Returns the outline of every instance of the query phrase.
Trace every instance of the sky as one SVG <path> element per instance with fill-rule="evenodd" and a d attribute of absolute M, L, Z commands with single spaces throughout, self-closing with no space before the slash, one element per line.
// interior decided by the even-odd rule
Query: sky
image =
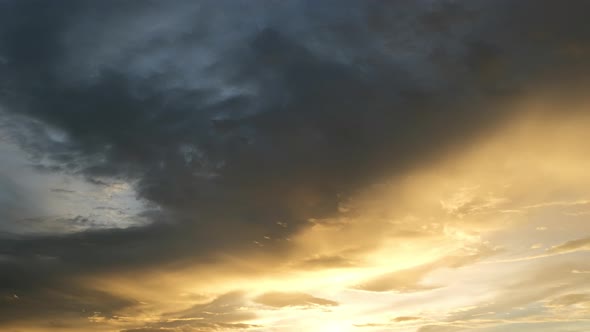
<path fill-rule="evenodd" d="M 590 332 L 590 93 L 590 45 L 589 2 L 581 0 L 432 0 L 368 1 L 336 0 L 169 0 L 0 0 L 0 330 L 10 332 L 208 332 L 212 331 L 299 332 L 467 332 Z"/>

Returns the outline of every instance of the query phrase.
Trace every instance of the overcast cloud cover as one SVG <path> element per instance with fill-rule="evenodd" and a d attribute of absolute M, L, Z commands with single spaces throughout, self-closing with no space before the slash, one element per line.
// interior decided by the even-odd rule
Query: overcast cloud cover
<path fill-rule="evenodd" d="M 0 324 L 17 331 L 204 331 L 229 330 L 288 331 L 289 326 L 254 320 L 264 314 L 240 311 L 248 303 L 267 311 L 297 308 L 336 310 L 349 292 L 440 291 L 441 285 L 422 282 L 433 270 L 456 271 L 503 251 L 484 239 L 452 255 L 374 275 L 346 287 L 345 295 L 329 299 L 297 289 L 236 289 L 226 293 L 209 290 L 202 298 L 185 289 L 181 305 L 142 309 L 149 302 L 118 283 L 123 279 L 149 275 L 155 280 L 191 279 L 203 286 L 225 273 L 274 279 L 279 271 L 314 271 L 326 269 L 367 266 L 363 255 L 381 246 L 380 240 L 368 241 L 370 230 L 414 244 L 433 234 L 415 225 L 386 229 L 372 224 L 357 229 L 354 219 L 378 214 L 369 208 L 354 208 L 365 192 L 384 183 L 396 185 L 395 181 L 459 156 L 531 110 L 512 105 L 541 95 L 558 104 L 565 99 L 583 102 L 590 72 L 590 1 L 455 1 L 447 0 L 395 1 L 175 1 L 0 0 Z M 446 317 L 463 323 L 438 326 L 423 313 L 393 315 L 388 323 L 353 322 L 351 329 L 393 330 L 388 324 L 407 324 L 407 331 L 455 331 L 476 327 L 489 332 L 506 317 L 494 317 L 468 325 L 462 311 Z M 456 220 L 490 210 L 523 197 L 498 198 L 481 188 L 482 198 L 463 188 L 443 208 Z M 588 229 L 580 220 L 570 238 L 544 240 L 543 260 L 588 251 Z M 351 222 L 351 232 L 334 234 L 334 251 L 300 246 L 295 238 L 321 226 L 328 229 Z M 589 271 L 572 260 L 551 262 L 554 276 L 546 285 L 582 282 Z M 587 289 L 547 293 L 547 308 L 578 304 L 587 314 L 590 304 Z M 546 117 L 570 118 L 584 116 L 585 108 L 554 107 L 543 111 Z M 562 321 L 564 331 L 585 331 L 583 323 Z M 562 202 L 574 196 L 556 189 L 548 199 Z M 306 330 L 332 331 L 312 322 Z M 581 219 L 585 210 L 565 211 Z M 545 205 L 552 209 L 584 204 Z M 479 236 L 489 229 L 477 223 Z M 525 306 L 542 298 L 505 307 Z M 375 301 L 361 296 L 352 302 Z M 584 195 L 583 189 L 570 189 L 577 195 Z M 146 295 L 153 281 L 145 283 Z"/>

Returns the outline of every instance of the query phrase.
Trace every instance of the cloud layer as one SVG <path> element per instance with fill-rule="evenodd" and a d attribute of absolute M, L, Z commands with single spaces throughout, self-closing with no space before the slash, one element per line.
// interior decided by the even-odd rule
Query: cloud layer
<path fill-rule="evenodd" d="M 340 310 L 354 316 L 377 308 L 351 308 L 349 294 L 407 293 L 409 303 L 414 293 L 444 292 L 448 285 L 435 277 L 494 260 L 508 264 L 587 254 L 588 239 L 583 226 L 586 176 L 575 165 L 584 165 L 583 151 L 576 147 L 587 123 L 584 91 L 590 69 L 590 33 L 585 15 L 590 8 L 586 1 L 468 1 L 359 2 L 355 1 L 271 1 L 263 3 L 226 1 L 29 1 L 0 1 L 0 297 L 0 325 L 31 330 L 77 330 L 90 323 L 97 330 L 141 331 L 273 330 L 265 315 L 277 314 L 276 328 L 286 330 L 297 316 L 309 318 L 308 328 L 340 328 L 323 325 L 310 312 L 325 310 L 328 316 Z M 426 331 L 461 330 L 460 323 L 409 310 L 375 322 L 351 322 L 347 324 Z M 524 224 L 555 228 L 554 215 L 573 220 L 571 229 L 554 238 L 539 233 L 529 245 L 541 251 L 526 254 L 511 246 Z M 577 306 L 576 318 L 587 303 L 580 288 L 546 293 L 547 308 Z M 554 163 L 546 164 L 539 154 L 550 155 Z M 542 177 L 549 179 L 545 188 L 538 184 Z M 458 313 L 451 319 L 468 320 Z M 167 287 L 176 293 L 163 296 Z M 530 159 L 515 160 L 516 153 Z"/>

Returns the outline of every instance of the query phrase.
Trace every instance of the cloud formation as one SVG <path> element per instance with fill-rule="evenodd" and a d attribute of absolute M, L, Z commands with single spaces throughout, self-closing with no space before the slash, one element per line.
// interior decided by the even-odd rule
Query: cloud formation
<path fill-rule="evenodd" d="M 579 205 L 566 202 L 585 202 L 584 156 L 574 143 L 585 137 L 585 91 L 590 71 L 590 34 L 586 17 L 590 4 L 584 1 L 440 1 L 385 2 L 333 1 L 281 1 L 261 3 L 226 1 L 17 1 L 0 1 L 0 327 L 35 330 L 84 329 L 85 323 L 104 330 L 138 331 L 264 330 L 259 312 L 283 315 L 276 324 L 291 324 L 298 315 L 310 315 L 307 327 L 332 329 L 312 315 L 326 306 L 352 316 L 382 310 L 388 291 L 397 291 L 410 309 L 415 298 L 456 288 L 445 274 L 476 271 L 492 256 L 506 254 L 503 263 L 558 259 L 554 254 L 585 255 L 589 245 Z M 428 331 L 456 328 L 434 324 L 436 314 L 409 311 L 378 318 L 373 327 L 397 325 Z M 535 235 L 533 250 L 549 247 L 544 254 L 525 252 L 513 240 L 524 232 L 520 227 L 557 227 L 550 217 L 555 213 L 571 221 L 571 232 Z M 580 289 L 552 290 L 533 300 L 525 291 L 521 305 L 542 301 L 571 302 Z M 350 308 L 351 296 L 372 296 L 376 307 Z M 184 296 L 191 292 L 204 293 L 205 302 Z M 521 119 L 539 114 L 541 125 Z M 577 277 L 561 274 L 551 282 L 563 280 Z M 587 267 L 572 264 L 571 269 L 587 272 Z M 464 313 L 450 316 L 467 322 Z M 569 108 L 571 99 L 583 105 Z M 346 321 L 349 327 L 365 323 Z"/>
<path fill-rule="evenodd" d="M 568 241 L 562 244 L 553 247 L 548 250 L 548 253 L 552 254 L 556 254 L 572 252 L 579 251 L 585 251 L 590 250 L 590 237 L 586 238 Z"/>

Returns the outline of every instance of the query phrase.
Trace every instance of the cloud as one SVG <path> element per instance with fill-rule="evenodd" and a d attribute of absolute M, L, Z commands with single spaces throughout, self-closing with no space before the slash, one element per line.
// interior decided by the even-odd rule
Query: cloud
<path fill-rule="evenodd" d="M 416 331 L 419 332 L 450 332 L 461 331 L 462 329 L 463 328 L 449 326 L 439 325 L 426 325 L 421 327 Z"/>
<path fill-rule="evenodd" d="M 548 303 L 549 306 L 558 307 L 574 305 L 584 303 L 589 303 L 590 305 L 590 294 L 567 294 L 558 297 L 552 300 Z"/>
<path fill-rule="evenodd" d="M 281 239 L 306 226 L 309 217 L 320 218 L 338 213 L 339 196 L 351 193 L 394 169 L 406 169 L 432 154 L 442 154 L 464 137 L 477 134 L 477 128 L 495 122 L 483 112 L 475 113 L 425 88 L 397 65 L 388 60 L 391 53 L 355 54 L 372 34 L 363 32 L 364 19 L 353 20 L 347 29 L 358 30 L 359 37 L 349 42 L 337 22 L 348 13 L 325 9 L 308 20 L 305 5 L 289 4 L 268 9 L 250 5 L 244 9 L 256 15 L 246 15 L 228 3 L 197 5 L 186 1 L 170 7 L 150 1 L 121 7 L 113 2 L 96 3 L 65 1 L 59 9 L 43 3 L 2 2 L 1 95 L 3 117 L 12 124 L 7 130 L 21 147 L 31 154 L 39 169 L 80 175 L 95 183 L 120 179 L 132 183 L 138 196 L 158 207 L 158 213 L 148 214 L 154 225 L 117 230 L 90 231 L 68 236 L 29 237 L 3 243 L 1 250 L 20 260 L 41 251 L 57 259 L 56 267 L 38 266 L 30 273 L 51 276 L 62 271 L 85 274 L 175 260 L 191 254 L 193 260 L 221 250 L 247 250 L 252 242 L 264 236 Z M 295 32 L 299 29 L 324 30 L 327 48 L 311 45 Z M 358 58 L 362 63 L 357 65 L 334 56 L 335 49 L 348 48 L 348 59 Z M 352 8 L 374 12 L 372 8 L 349 3 Z M 472 122 L 472 126 L 459 131 L 459 122 Z M 276 15 L 292 18 L 286 26 Z M 287 222 L 290 227 L 279 227 L 277 220 Z M 421 14 L 419 6 L 406 9 Z M 423 103 L 429 95 L 433 102 Z"/>
<path fill-rule="evenodd" d="M 111 318 L 124 309 L 136 306 L 138 302 L 132 299 L 85 287 L 66 283 L 62 284 L 53 283 L 42 285 L 46 287 L 35 290 L 18 290 L 13 294 L 6 292 L 1 293 L 0 304 L 1 311 L 0 318 L 0 324 L 5 324 L 14 321 L 22 321 L 45 324 L 50 322 L 69 321 L 79 324 L 87 323 L 89 318 L 96 314 L 104 317 Z"/>
<path fill-rule="evenodd" d="M 279 262 L 294 248 L 289 239 L 312 227 L 309 219 L 322 220 L 346 215 L 341 202 L 386 178 L 403 177 L 409 172 L 469 148 L 470 144 L 516 116 L 506 103 L 556 84 L 556 93 L 568 95 L 585 88 L 590 67 L 584 55 L 588 47 L 587 2 L 573 1 L 566 6 L 553 1 L 476 1 L 468 3 L 419 1 L 406 4 L 345 1 L 284 1 L 265 4 L 220 1 L 134 2 L 61 0 L 58 4 L 40 1 L 1 1 L 0 6 L 0 81 L 1 133 L 26 153 L 35 173 L 67 175 L 110 190 L 113 183 L 124 183 L 146 206 L 141 216 L 149 222 L 98 227 L 89 216 L 74 212 L 70 217 L 27 219 L 29 210 L 41 209 L 42 196 L 60 197 L 73 204 L 81 191 L 57 187 L 37 196 L 40 183 L 31 180 L 32 190 L 27 190 L 23 173 L 5 164 L 6 154 L 0 157 L 0 219 L 29 220 L 32 233 L 16 227 L 0 241 L 0 291 L 28 295 L 40 303 L 49 298 L 64 304 L 69 300 L 46 295 L 49 290 L 83 299 L 94 285 L 71 289 L 62 280 L 81 280 L 90 275 L 99 277 L 136 270 L 143 271 L 207 264 L 224 255 L 243 259 L 263 252 Z M 431 271 L 473 263 L 472 257 L 461 257 L 378 276 L 360 287 L 374 291 L 425 289 L 420 282 Z M 197 328 L 199 322 L 182 320 L 192 318 L 206 320 L 202 328 L 242 326 L 239 319 L 227 321 L 233 314 L 218 313 L 222 320 L 213 319 L 197 306 L 157 329 Z M 312 253 L 299 260 L 306 269 L 358 266 L 357 257 Z M 491 209 L 502 202 L 491 196 L 445 205 L 453 213 L 471 214 Z M 3 317 L 59 315 L 72 307 L 17 306 L 20 314 Z M 586 244 L 574 241 L 549 250 L 559 252 L 584 249 Z M 96 299 L 114 311 L 125 308 L 107 294 Z M 68 232 L 55 232 L 61 222 L 73 223 Z M 101 216 L 116 208 L 91 210 Z M 300 294 L 291 299 L 296 302 L 307 298 Z M 263 248 L 252 245 L 266 238 Z M 97 197 L 84 197 L 85 202 L 95 202 Z M 220 310 L 215 302 L 206 309 Z M 272 271 L 279 263 L 265 267 Z"/>
<path fill-rule="evenodd" d="M 586 238 L 583 238 L 575 240 L 568 241 L 560 245 L 554 246 L 546 251 L 550 254 L 560 254 L 573 252 L 590 250 L 590 237 Z"/>
<path fill-rule="evenodd" d="M 303 293 L 270 292 L 261 295 L 256 298 L 255 301 L 261 304 L 273 307 L 286 307 L 290 306 L 299 307 L 328 306 L 336 306 L 339 304 L 337 302 L 325 299 L 315 297 L 311 295 Z"/>
<path fill-rule="evenodd" d="M 392 272 L 367 281 L 357 286 L 358 289 L 377 292 L 393 291 L 404 292 L 414 292 L 434 289 L 440 287 L 436 285 L 422 285 L 420 282 L 428 273 L 432 271 L 432 267 L 429 264 L 424 266 L 421 266 L 404 270 Z"/>
<path fill-rule="evenodd" d="M 372 323 L 358 324 L 354 324 L 355 327 L 374 328 L 384 328 L 386 327 L 394 329 L 399 327 L 401 325 L 399 324 L 412 323 L 416 323 L 416 321 L 419 321 L 423 319 L 421 317 L 409 316 L 400 316 L 389 320 L 391 321 L 387 323 Z"/>
<path fill-rule="evenodd" d="M 421 319 L 421 317 L 407 316 L 400 316 L 395 318 L 394 317 L 393 321 L 398 322 L 404 322 L 417 320 Z"/>
<path fill-rule="evenodd" d="M 562 312 L 556 311 L 548 311 L 547 308 L 557 308 L 585 302 L 585 294 L 575 292 L 576 290 L 585 289 L 589 283 L 586 279 L 570 272 L 572 263 L 541 264 L 534 269 L 526 270 L 523 275 L 509 274 L 510 280 L 505 280 L 494 296 L 472 306 L 452 312 L 439 324 L 421 327 L 425 331 L 438 331 L 438 327 L 451 329 L 456 326 L 458 330 L 465 329 L 489 327 L 492 331 L 506 329 L 515 324 L 539 324 L 542 328 L 544 323 L 574 322 L 579 319 L 583 323 L 587 312 L 571 312 L 566 315 Z"/>
<path fill-rule="evenodd" d="M 256 317 L 252 312 L 243 310 L 246 302 L 243 292 L 230 292 L 220 296 L 207 303 L 195 305 L 187 309 L 175 312 L 168 313 L 163 315 L 161 321 L 148 324 L 144 327 L 124 330 L 125 332 L 170 330 L 171 331 L 213 331 L 221 329 L 228 330 L 242 330 L 258 326 L 242 322 L 250 320 Z"/>
<path fill-rule="evenodd" d="M 355 287 L 362 290 L 377 292 L 395 291 L 400 292 L 416 292 L 430 290 L 442 287 L 444 286 L 439 285 L 425 284 L 421 282 L 427 275 L 438 269 L 447 268 L 459 268 L 466 265 L 472 264 L 482 259 L 494 254 L 494 250 L 486 248 L 482 248 L 475 253 L 464 255 L 459 254 L 446 256 L 432 262 L 407 269 L 400 270 L 388 273 L 367 281 Z"/>
<path fill-rule="evenodd" d="M 304 260 L 299 264 L 302 268 L 311 269 L 317 269 L 340 268 L 344 268 L 353 267 L 358 264 L 352 260 L 340 255 L 320 255 L 320 256 L 309 258 Z"/>

